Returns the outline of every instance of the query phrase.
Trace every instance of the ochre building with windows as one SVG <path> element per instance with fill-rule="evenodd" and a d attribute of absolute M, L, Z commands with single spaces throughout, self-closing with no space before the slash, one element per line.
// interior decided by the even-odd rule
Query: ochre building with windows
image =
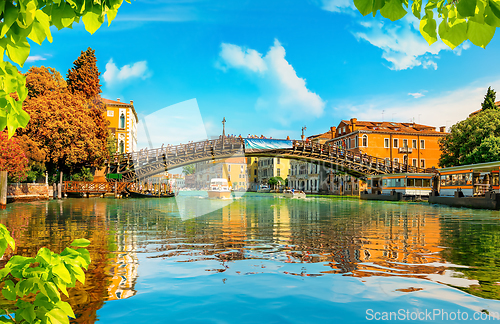
<path fill-rule="evenodd" d="M 408 164 L 415 167 L 426 168 L 438 167 L 438 163 L 441 152 L 438 144 L 438 140 L 447 134 L 444 126 L 437 131 L 435 127 L 412 123 L 359 121 L 355 118 L 348 120 L 342 120 L 335 129 L 335 137 L 327 142 L 341 147 L 356 153 L 379 157 L 391 161 Z"/>
<path fill-rule="evenodd" d="M 116 101 L 103 98 L 102 99 L 106 106 L 106 118 L 109 122 L 108 128 L 111 132 L 116 140 L 117 150 L 118 153 L 125 153 L 132 152 L 137 150 L 137 128 L 138 118 L 132 100 L 128 103 L 122 102 L 118 98 Z"/>

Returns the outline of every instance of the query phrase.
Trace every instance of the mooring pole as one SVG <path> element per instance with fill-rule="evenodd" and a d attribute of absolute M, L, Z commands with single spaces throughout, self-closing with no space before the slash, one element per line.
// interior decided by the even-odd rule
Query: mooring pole
<path fill-rule="evenodd" d="M 0 171 L 0 209 L 6 209 L 7 199 L 7 171 Z"/>
<path fill-rule="evenodd" d="M 64 172 L 60 171 L 60 181 L 58 185 L 58 199 L 62 199 L 62 185 L 63 173 Z"/>

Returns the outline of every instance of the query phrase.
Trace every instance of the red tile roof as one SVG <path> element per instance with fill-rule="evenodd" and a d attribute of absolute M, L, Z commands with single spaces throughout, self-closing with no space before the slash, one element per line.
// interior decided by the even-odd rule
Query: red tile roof
<path fill-rule="evenodd" d="M 474 115 L 475 115 L 481 111 L 482 111 L 482 108 L 478 110 L 471 113 L 469 116 L 470 117 Z M 500 107 L 500 101 L 496 101 L 498 102 L 495 102 L 495 105 L 498 107 Z"/>
<path fill-rule="evenodd" d="M 384 122 L 362 121 L 356 121 L 355 124 L 356 125 L 355 130 L 356 131 L 362 130 L 374 132 L 391 133 L 406 133 L 445 134 L 444 132 L 436 131 L 436 127 L 413 123 Z M 339 125 L 338 129 L 340 129 L 342 123 L 348 126 L 351 126 L 351 120 L 342 120 Z"/>
<path fill-rule="evenodd" d="M 134 115 L 136 119 L 136 122 L 138 122 L 138 117 L 133 104 L 133 100 L 129 103 L 118 101 L 102 98 L 103 102 L 107 105 L 114 106 L 127 106 L 131 108 Z"/>

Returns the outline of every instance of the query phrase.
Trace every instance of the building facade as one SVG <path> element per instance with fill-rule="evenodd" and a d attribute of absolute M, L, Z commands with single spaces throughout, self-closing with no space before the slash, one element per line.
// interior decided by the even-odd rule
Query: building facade
<path fill-rule="evenodd" d="M 326 143 L 330 143 L 358 154 L 365 154 L 382 158 L 390 161 L 407 164 L 415 167 L 426 168 L 438 167 L 438 163 L 441 152 L 439 147 L 438 140 L 447 134 L 443 125 L 438 132 L 433 126 L 429 126 L 412 123 L 378 122 L 364 121 L 359 121 L 355 118 L 341 121 L 335 131 L 335 138 L 327 141 Z"/>
<path fill-rule="evenodd" d="M 248 189 L 246 190 L 252 191 L 256 191 L 259 189 L 258 174 L 259 165 L 258 164 L 259 158 L 252 157 L 248 157 L 247 160 L 248 181 Z"/>
<path fill-rule="evenodd" d="M 259 187 L 262 185 L 267 185 L 270 178 L 275 177 L 280 177 L 284 180 L 288 178 L 290 170 L 290 160 L 276 157 L 272 158 L 264 157 L 266 158 L 259 158 L 257 164 L 257 182 Z"/>
<path fill-rule="evenodd" d="M 109 122 L 108 128 L 116 140 L 117 150 L 118 153 L 129 153 L 137 150 L 137 130 L 138 118 L 132 100 L 128 103 L 122 102 L 118 98 L 116 101 L 103 98 L 103 101 L 106 106 L 106 118 Z"/>
<path fill-rule="evenodd" d="M 196 176 L 195 185 L 196 189 L 208 189 L 212 178 L 224 178 L 228 180 L 229 185 L 233 190 L 240 191 L 246 191 L 248 187 L 247 164 L 246 158 L 242 157 L 230 158 L 223 160 L 209 161 L 197 163 L 195 175 Z"/>

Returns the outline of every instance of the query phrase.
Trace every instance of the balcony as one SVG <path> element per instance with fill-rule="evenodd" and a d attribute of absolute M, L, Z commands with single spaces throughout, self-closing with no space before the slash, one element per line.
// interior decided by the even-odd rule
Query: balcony
<path fill-rule="evenodd" d="M 412 153 L 413 148 L 407 147 L 400 147 L 398 150 L 399 153 Z"/>

